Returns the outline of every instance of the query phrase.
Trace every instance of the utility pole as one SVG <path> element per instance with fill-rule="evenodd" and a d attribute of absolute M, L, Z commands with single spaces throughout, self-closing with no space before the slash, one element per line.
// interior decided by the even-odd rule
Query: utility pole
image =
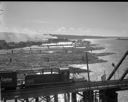
<path fill-rule="evenodd" d="M 90 90 L 90 76 L 89 71 L 88 58 L 88 53 L 86 51 L 86 58 L 87 70 L 88 78 L 88 82 L 89 88 L 88 86 L 87 97 L 88 97 L 87 102 L 92 102 L 93 100 L 93 93 L 92 92 L 94 91 Z"/>
<path fill-rule="evenodd" d="M 86 51 L 86 61 L 87 67 L 88 79 L 89 83 L 90 81 L 90 76 L 89 72 L 88 59 L 88 55 Z"/>
<path fill-rule="evenodd" d="M 1 76 L 0 78 L 0 102 L 1 102 Z"/>

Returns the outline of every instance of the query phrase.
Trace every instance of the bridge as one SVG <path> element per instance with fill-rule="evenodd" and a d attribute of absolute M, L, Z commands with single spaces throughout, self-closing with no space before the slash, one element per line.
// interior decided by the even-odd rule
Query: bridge
<path fill-rule="evenodd" d="M 125 90 L 128 89 L 128 80 L 126 79 L 122 80 L 124 81 L 117 80 L 103 81 L 97 81 L 91 82 L 83 81 L 75 82 L 63 85 L 51 86 L 40 87 L 34 88 L 20 89 L 9 91 L 2 92 L 2 98 L 7 99 L 13 99 L 17 98 L 26 99 L 29 97 L 35 97 L 48 96 L 56 94 L 60 94 L 67 93 L 67 92 L 74 93 L 83 92 L 89 90 L 93 91 L 94 90 L 107 90 L 111 89 L 115 91 Z"/>
<path fill-rule="evenodd" d="M 128 88 L 128 79 L 124 79 L 128 72 L 128 70 L 125 71 L 121 77 L 117 80 L 111 80 L 111 79 L 117 70 L 124 60 L 128 54 L 128 50 L 122 57 L 118 64 L 115 66 L 114 64 L 114 70 L 112 71 L 107 79 L 108 80 L 102 81 L 88 81 L 82 80 L 84 81 L 78 81 L 70 83 L 69 83 L 62 85 L 63 84 L 53 86 L 49 86 L 32 88 L 21 89 L 6 91 L 4 91 L 1 93 L 1 97 L 2 101 L 6 102 L 7 100 L 11 100 L 12 98 L 15 102 L 19 101 L 24 102 L 42 102 L 46 101 L 47 102 L 51 102 L 51 99 L 54 99 L 54 102 L 58 102 L 58 94 L 64 94 L 64 98 L 65 102 L 70 102 L 70 101 L 74 102 L 78 102 L 77 98 L 77 94 L 81 96 L 82 96 L 81 102 L 117 102 L 118 100 L 118 95 L 116 92 L 116 91 L 127 90 Z"/>

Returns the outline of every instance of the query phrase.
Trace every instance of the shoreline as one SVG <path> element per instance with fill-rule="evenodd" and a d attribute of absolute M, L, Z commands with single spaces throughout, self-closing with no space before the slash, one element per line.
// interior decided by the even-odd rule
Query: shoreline
<path fill-rule="evenodd" d="M 90 45 L 85 48 L 80 48 L 76 47 L 76 48 L 71 47 L 59 48 L 55 48 L 43 49 L 42 51 L 37 49 L 38 50 L 33 50 L 33 48 L 32 48 L 29 50 L 24 50 L 21 48 L 17 49 L 19 50 L 14 49 L 13 54 L 11 49 L 9 53 L 8 51 L 7 54 L 0 54 L 0 70 L 4 69 L 8 70 L 10 69 L 15 70 L 28 68 L 36 66 L 38 66 L 42 67 L 42 69 L 46 67 L 51 67 L 52 65 L 53 69 L 55 67 L 67 66 L 71 64 L 86 64 L 85 52 L 88 52 L 88 58 L 89 64 L 102 63 L 107 62 L 107 60 L 102 60 L 104 59 L 99 58 L 99 56 L 107 56 L 115 53 L 108 53 L 110 52 L 104 53 L 91 53 L 96 50 L 101 50 L 105 49 L 104 47 L 100 47 L 95 44 L 91 44 L 91 42 L 88 44 Z M 47 53 L 51 51 L 53 53 Z M 83 42 L 82 44 L 84 45 Z M 10 61 L 11 58 L 11 63 Z M 31 53 L 30 51 L 31 49 Z"/>
<path fill-rule="evenodd" d="M 13 69 L 11 70 L 16 70 L 30 68 L 34 67 L 33 65 L 37 66 L 41 66 L 42 68 L 42 69 L 46 67 L 52 66 L 53 68 L 59 66 L 57 67 L 61 66 L 65 66 L 66 64 L 66 66 L 70 64 L 86 64 L 85 57 L 83 60 L 81 54 L 76 52 L 72 55 L 72 53 L 68 53 L 62 56 L 63 53 L 57 54 L 58 53 L 51 54 L 53 53 L 49 54 L 11 54 L 1 55 L 0 62 L 4 62 L 2 63 L 0 63 L 1 66 L 0 67 L 1 71 L 3 69 L 9 70 Z M 97 57 L 99 56 L 88 52 L 88 58 L 89 64 L 102 63 L 106 62 L 108 61 L 99 58 Z M 12 61 L 13 62 L 9 62 L 11 57 Z M 51 61 L 47 62 L 48 58 Z M 105 53 L 104 55 L 106 55 Z M 57 61 L 54 61 L 55 60 Z"/>

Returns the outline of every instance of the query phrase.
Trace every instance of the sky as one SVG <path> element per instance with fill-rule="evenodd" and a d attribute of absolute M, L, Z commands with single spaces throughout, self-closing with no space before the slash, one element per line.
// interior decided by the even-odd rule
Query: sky
<path fill-rule="evenodd" d="M 0 16 L 0 32 L 6 31 L 7 32 L 19 32 L 33 34 L 31 33 L 50 34 L 62 34 L 87 35 L 114 36 L 128 36 L 128 2 L 3 2 L 1 3 L 0 4 L 0 9 L 3 9 L 4 11 L 5 12 L 1 11 L 2 13 Z"/>

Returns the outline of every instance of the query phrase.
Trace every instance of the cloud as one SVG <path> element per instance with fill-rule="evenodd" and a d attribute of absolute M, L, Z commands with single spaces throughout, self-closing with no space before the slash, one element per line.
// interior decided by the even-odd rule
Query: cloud
<path fill-rule="evenodd" d="M 51 38 L 52 38 L 54 37 L 48 34 L 51 34 L 47 32 L 49 31 L 37 30 L 24 27 L 26 28 L 11 27 L 13 28 L 7 27 L 2 27 L 5 28 L 0 31 L 1 32 L 0 35 L 0 40 L 6 40 L 8 42 L 12 42 L 13 40 L 13 42 L 28 41 L 41 41 Z"/>
<path fill-rule="evenodd" d="M 6 31 L 0 32 L 0 40 L 6 40 L 8 42 L 13 42 L 28 41 L 41 41 L 45 40 L 49 38 L 51 38 L 53 37 L 48 34 L 47 35 L 42 33 L 38 33 L 37 31 L 26 28 L 22 29 L 14 28 L 9 29 L 11 28 L 5 30 L 7 31 L 5 32 Z"/>
<path fill-rule="evenodd" d="M 82 35 L 97 36 L 117 36 L 121 35 L 121 31 L 120 33 L 114 30 L 103 29 L 95 28 L 88 28 L 80 27 L 76 28 L 72 27 L 65 27 L 63 26 L 54 31 L 54 33 L 59 34 L 63 34 L 78 35 Z M 127 33 L 125 32 L 127 31 L 123 32 L 123 33 Z"/>
<path fill-rule="evenodd" d="M 49 22 L 48 21 L 38 20 L 28 20 L 25 22 L 29 23 L 42 24 L 49 24 Z"/>
<path fill-rule="evenodd" d="M 78 35 L 82 35 L 89 34 L 90 33 L 90 29 L 77 28 L 71 27 L 67 28 L 69 27 L 62 27 L 58 28 L 56 31 L 55 29 L 55 33 L 64 34 L 69 34 Z"/>
<path fill-rule="evenodd" d="M 65 33 L 67 31 L 66 27 L 62 27 L 58 28 L 55 32 L 60 33 Z"/>

